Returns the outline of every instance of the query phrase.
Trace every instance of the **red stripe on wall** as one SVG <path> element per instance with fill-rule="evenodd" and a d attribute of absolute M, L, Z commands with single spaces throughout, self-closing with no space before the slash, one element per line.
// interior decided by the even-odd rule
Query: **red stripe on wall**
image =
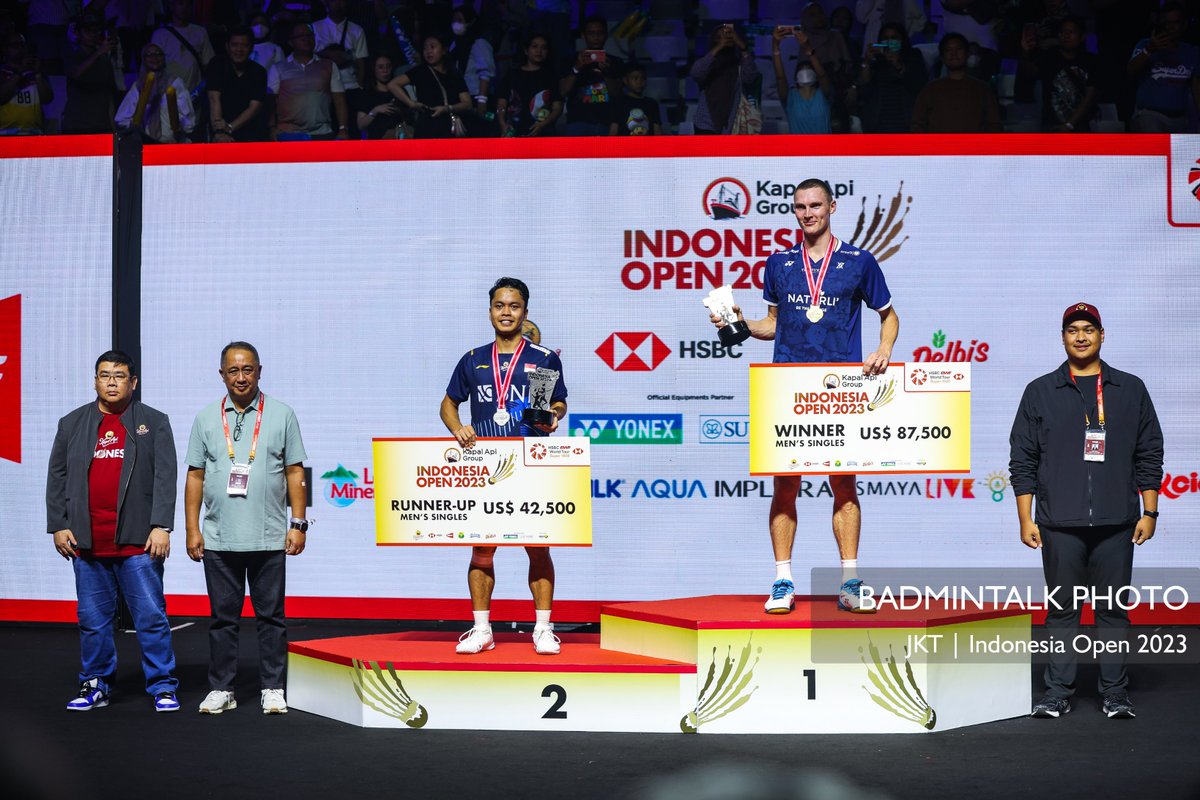
<path fill-rule="evenodd" d="M 86 136 L 28 136 L 0 137 L 0 159 L 9 158 L 37 158 L 99 156 L 113 156 L 113 135 L 88 135 Z"/>

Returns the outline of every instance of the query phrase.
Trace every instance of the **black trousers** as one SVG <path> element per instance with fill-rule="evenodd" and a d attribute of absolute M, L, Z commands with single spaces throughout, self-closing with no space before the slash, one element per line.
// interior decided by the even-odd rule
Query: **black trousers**
<path fill-rule="evenodd" d="M 1095 638 L 1104 641 L 1126 641 L 1129 625 L 1128 614 L 1115 601 L 1122 598 L 1116 591 L 1131 582 L 1134 545 L 1132 540 L 1135 524 L 1057 529 L 1041 526 L 1043 569 L 1048 590 L 1058 590 L 1054 596 L 1061 608 L 1050 607 L 1045 624 L 1048 632 L 1065 646 L 1065 653 L 1051 653 L 1043 675 L 1047 693 L 1061 698 L 1074 695 L 1079 655 L 1072 646 L 1079 632 L 1080 604 L 1073 602 L 1075 587 L 1086 587 L 1096 600 L 1093 605 L 1096 623 Z M 1113 653 L 1100 655 L 1098 688 L 1101 694 L 1126 690 L 1127 680 L 1124 653 Z"/>
<path fill-rule="evenodd" d="M 211 608 L 209 684 L 212 690 L 233 691 L 237 670 L 240 621 L 247 583 L 255 615 L 258 644 L 261 689 L 283 689 L 287 655 L 287 634 L 284 610 L 285 586 L 285 554 L 282 550 L 242 552 L 205 550 L 203 560 L 206 583 Z"/>

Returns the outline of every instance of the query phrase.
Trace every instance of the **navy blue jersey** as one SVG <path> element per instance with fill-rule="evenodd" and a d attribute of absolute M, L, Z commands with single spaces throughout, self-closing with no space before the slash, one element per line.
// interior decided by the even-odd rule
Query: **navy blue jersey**
<path fill-rule="evenodd" d="M 494 423 L 493 416 L 497 412 L 496 388 L 510 367 L 513 355 L 500 353 L 498 357 L 502 376 L 498 381 L 493 375 L 492 360 L 493 343 L 473 348 L 459 360 L 445 392 L 455 404 L 470 400 L 470 423 L 479 437 L 544 436 L 545 432 L 521 423 L 522 411 L 530 406 L 528 374 L 540 367 L 554 370 L 560 373 L 552 394 L 551 402 L 565 401 L 568 393 L 563 376 L 561 360 L 555 352 L 527 340 L 509 387 L 505 410 L 510 414 L 510 422 L 502 427 Z"/>
<path fill-rule="evenodd" d="M 839 240 L 830 258 L 832 262 L 821 288 L 821 307 L 825 314 L 818 323 L 810 322 L 805 315 L 812 303 L 801 253 L 802 242 L 794 248 L 769 256 L 765 269 L 763 297 L 767 304 L 778 307 L 773 362 L 778 363 L 862 363 L 861 318 L 862 303 L 879 312 L 891 305 L 891 296 L 879 264 L 871 253 L 853 247 Z M 811 261 L 814 280 L 819 276 L 822 259 Z"/>

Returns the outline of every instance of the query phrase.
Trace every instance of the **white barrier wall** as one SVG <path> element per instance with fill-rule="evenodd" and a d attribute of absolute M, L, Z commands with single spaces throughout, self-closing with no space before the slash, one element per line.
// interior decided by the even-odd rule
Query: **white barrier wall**
<path fill-rule="evenodd" d="M 96 137 L 40 137 L 36 140 L 0 142 L 0 409 L 0 583 L 0 598 L 74 599 L 74 580 L 71 568 L 55 551 L 46 530 L 45 495 L 46 468 L 59 417 L 96 396 L 92 379 L 95 358 L 110 347 L 112 322 L 112 168 L 111 141 Z"/>

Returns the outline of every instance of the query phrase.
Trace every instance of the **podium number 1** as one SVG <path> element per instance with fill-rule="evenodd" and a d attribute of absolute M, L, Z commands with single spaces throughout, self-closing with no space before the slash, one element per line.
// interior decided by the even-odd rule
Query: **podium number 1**
<path fill-rule="evenodd" d="M 567 698 L 566 690 L 561 686 L 556 684 L 546 685 L 541 694 L 542 698 L 555 697 L 555 701 L 541 718 L 546 719 L 567 719 L 568 715 L 566 711 L 560 710 L 565 703 Z"/>
<path fill-rule="evenodd" d="M 802 670 L 807 682 L 807 699 L 811 700 L 815 700 L 816 696 L 816 689 L 815 685 L 816 673 L 815 669 Z"/>

